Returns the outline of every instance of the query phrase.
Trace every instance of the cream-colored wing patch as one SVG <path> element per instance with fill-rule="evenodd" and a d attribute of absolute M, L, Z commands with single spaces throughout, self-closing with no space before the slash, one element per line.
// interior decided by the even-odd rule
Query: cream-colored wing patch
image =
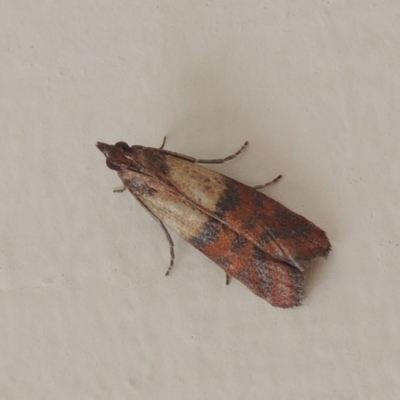
<path fill-rule="evenodd" d="M 224 176 L 218 173 L 194 163 L 166 154 L 165 159 L 169 170 L 168 179 L 177 189 L 198 206 L 212 212 L 216 210 L 216 206 L 223 194 L 226 187 L 224 180 Z"/>
<path fill-rule="evenodd" d="M 190 203 L 187 199 L 180 195 L 169 191 L 161 191 L 150 195 L 136 195 L 151 211 L 158 218 L 165 223 L 171 228 L 175 230 L 179 235 L 188 240 L 195 236 L 200 235 L 204 223 L 208 221 L 209 217 L 203 212 Z"/>

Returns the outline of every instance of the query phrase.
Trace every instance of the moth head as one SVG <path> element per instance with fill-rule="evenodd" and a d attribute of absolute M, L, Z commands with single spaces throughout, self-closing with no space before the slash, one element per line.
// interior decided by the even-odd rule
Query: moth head
<path fill-rule="evenodd" d="M 131 148 L 127 143 L 123 142 L 118 142 L 114 145 L 110 145 L 99 141 L 96 145 L 99 150 L 103 153 L 106 158 L 106 163 L 109 168 L 113 170 L 119 170 L 129 163 L 129 157 L 127 157 L 131 149 Z"/>

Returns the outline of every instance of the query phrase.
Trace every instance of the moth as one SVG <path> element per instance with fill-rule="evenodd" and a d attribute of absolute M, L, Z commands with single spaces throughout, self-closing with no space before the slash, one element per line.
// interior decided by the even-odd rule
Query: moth
<path fill-rule="evenodd" d="M 106 158 L 106 163 L 109 168 L 116 171 L 124 186 L 138 201 L 159 223 L 167 238 L 170 246 L 170 264 L 166 274 L 168 275 L 174 263 L 174 244 L 166 226 L 176 231 L 179 235 L 221 267 L 226 272 L 227 284 L 231 276 L 241 282 L 257 295 L 277 307 L 287 308 L 300 305 L 304 295 L 304 271 L 311 262 L 320 257 L 327 257 L 331 247 L 325 232 L 303 217 L 291 211 L 283 205 L 257 190 L 279 180 L 281 176 L 263 185 L 251 187 L 198 164 L 218 164 L 234 159 L 247 146 L 248 141 L 236 153 L 221 159 L 198 159 L 164 149 L 165 138 L 160 148 L 154 148 L 137 145 L 130 146 L 124 142 L 118 142 L 114 145 L 98 142 L 97 146 Z"/>

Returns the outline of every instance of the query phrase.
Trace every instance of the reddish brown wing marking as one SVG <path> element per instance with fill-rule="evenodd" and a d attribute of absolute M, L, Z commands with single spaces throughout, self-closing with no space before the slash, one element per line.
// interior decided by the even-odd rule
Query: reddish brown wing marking
<path fill-rule="evenodd" d="M 330 250 L 330 244 L 324 232 L 305 218 L 291 211 L 280 203 L 261 193 L 235 180 L 225 177 L 226 189 L 216 206 L 215 214 L 217 218 L 225 222 L 236 232 L 240 232 L 272 258 L 285 262 L 300 269 L 304 269 L 314 259 L 328 254 Z"/>
<path fill-rule="evenodd" d="M 224 269 L 226 273 L 240 281 L 257 295 L 266 300 L 275 306 L 286 308 L 300 305 L 304 290 L 304 277 L 301 271 L 287 264 L 271 258 L 247 239 L 233 231 L 228 227 L 223 225 L 217 220 L 211 218 L 203 226 L 200 234 L 189 239 L 190 243 L 206 255 L 218 265 Z"/>

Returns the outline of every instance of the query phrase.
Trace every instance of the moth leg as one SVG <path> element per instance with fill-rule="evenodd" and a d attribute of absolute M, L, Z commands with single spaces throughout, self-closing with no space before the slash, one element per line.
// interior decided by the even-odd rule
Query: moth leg
<path fill-rule="evenodd" d="M 255 189 L 262 189 L 270 185 L 279 181 L 282 177 L 282 175 L 277 176 L 274 180 L 273 178 L 273 180 L 261 185 L 258 185 L 252 187 Z"/>
<path fill-rule="evenodd" d="M 174 247 L 174 243 L 167 229 L 163 223 L 139 198 L 135 196 L 135 197 L 138 201 L 150 214 L 156 221 L 158 221 L 161 227 L 164 232 L 170 246 L 170 264 L 167 270 L 165 275 L 169 275 L 170 272 L 174 264 L 175 256 Z"/>
<path fill-rule="evenodd" d="M 161 220 L 159 220 L 160 225 L 164 232 L 169 243 L 170 247 L 170 264 L 167 270 L 165 275 L 168 276 L 174 264 L 175 255 L 174 250 L 174 243 L 168 231 L 165 226 Z"/>
<path fill-rule="evenodd" d="M 126 189 L 126 188 L 124 185 L 123 187 L 117 188 L 112 191 L 115 193 L 121 193 L 125 191 Z"/>
<path fill-rule="evenodd" d="M 221 164 L 227 161 L 229 161 L 235 158 L 247 147 L 248 143 L 248 141 L 246 141 L 242 147 L 237 151 L 233 154 L 229 156 L 223 158 L 217 159 L 194 159 L 193 163 L 194 162 L 196 163 L 213 164 Z"/>
<path fill-rule="evenodd" d="M 229 285 L 231 277 L 229 276 L 231 275 L 226 274 L 226 285 Z"/>
<path fill-rule="evenodd" d="M 225 162 L 233 159 L 239 155 L 245 148 L 248 144 L 247 140 L 242 147 L 237 151 L 233 154 L 224 158 L 216 159 L 199 159 L 182 154 L 176 152 L 165 150 L 162 151 L 166 154 L 167 154 L 180 158 L 187 161 L 195 163 L 214 164 L 221 164 Z"/>
<path fill-rule="evenodd" d="M 167 137 L 165 136 L 164 135 L 163 141 L 160 147 L 159 148 L 159 149 L 163 149 L 165 145 Z"/>

